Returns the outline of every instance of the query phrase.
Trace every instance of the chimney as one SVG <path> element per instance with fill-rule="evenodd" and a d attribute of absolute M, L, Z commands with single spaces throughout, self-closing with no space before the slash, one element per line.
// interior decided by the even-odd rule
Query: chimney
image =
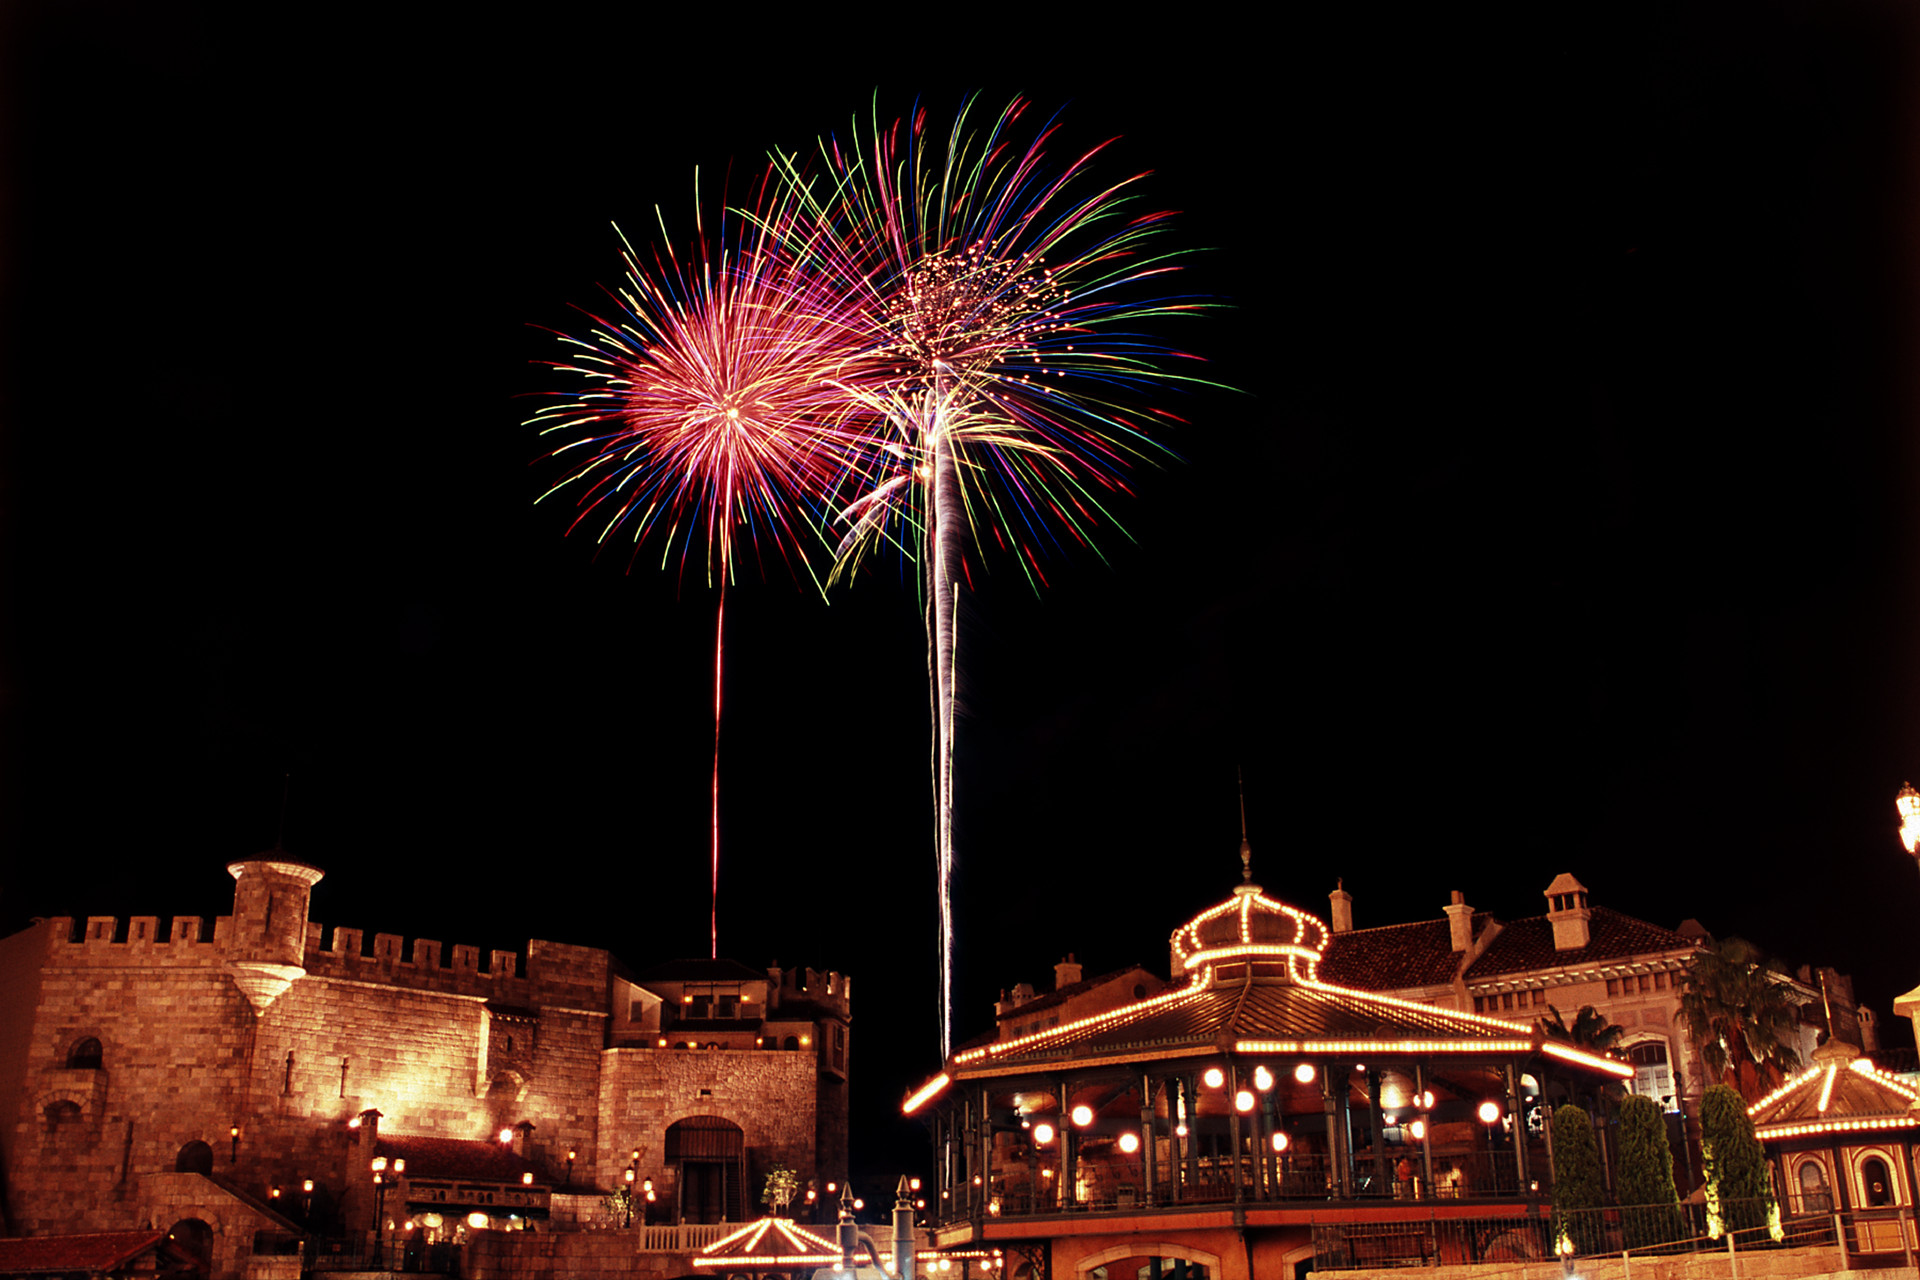
<path fill-rule="evenodd" d="M 1548 918 L 1552 925 L 1555 949 L 1561 951 L 1580 949 L 1589 945 L 1591 939 L 1590 928 L 1591 913 L 1587 903 L 1588 890 L 1569 873 L 1561 873 L 1544 892 L 1549 904 Z"/>
<path fill-rule="evenodd" d="M 1073 953 L 1069 953 L 1065 959 L 1054 966 L 1055 980 L 1055 990 L 1058 991 L 1081 981 L 1082 966 L 1076 962 Z"/>
<path fill-rule="evenodd" d="M 1450 949 L 1455 952 L 1466 952 L 1472 945 L 1472 925 L 1473 909 L 1465 903 L 1463 893 L 1455 889 L 1451 894 L 1451 902 L 1445 909 L 1449 924 Z"/>
<path fill-rule="evenodd" d="M 1343 889 L 1343 879 L 1337 881 L 1336 889 L 1330 894 L 1330 921 L 1332 932 L 1338 934 L 1353 931 L 1352 896 Z"/>

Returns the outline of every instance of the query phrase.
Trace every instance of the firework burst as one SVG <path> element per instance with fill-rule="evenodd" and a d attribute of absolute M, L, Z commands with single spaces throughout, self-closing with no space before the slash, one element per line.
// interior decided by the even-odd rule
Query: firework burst
<path fill-rule="evenodd" d="M 667 249 L 645 265 L 622 234 L 625 280 L 582 334 L 560 334 L 570 358 L 544 363 L 576 381 L 576 390 L 559 394 L 528 423 L 559 443 L 544 457 L 566 464 L 565 475 L 539 499 L 570 495 L 577 513 L 568 530 L 589 532 L 601 546 L 625 534 L 635 560 L 649 539 L 658 541 L 663 567 L 677 558 L 683 575 L 696 553 L 706 578 L 719 584 L 714 653 L 714 744 L 711 944 L 717 958 L 718 800 L 725 592 L 740 552 L 748 547 L 763 566 L 771 554 L 820 588 L 812 563 L 823 547 L 819 504 L 835 478 L 867 450 L 868 397 L 861 392 L 861 333 L 841 311 L 839 294 L 812 289 L 781 252 L 778 217 L 761 217 L 734 244 L 714 255 L 703 237 L 684 263 Z"/>
<path fill-rule="evenodd" d="M 929 134 L 924 110 L 908 121 L 853 129 L 848 145 L 823 139 L 816 162 L 776 153 L 787 187 L 780 227 L 784 242 L 821 288 L 845 298 L 844 320 L 859 329 L 865 381 L 848 395 L 885 424 L 836 485 L 836 574 L 851 573 L 876 546 L 900 545 L 923 565 L 929 651 L 941 967 L 940 1048 L 944 1059 L 952 1044 L 953 749 L 958 606 L 970 577 L 967 554 L 987 542 L 1011 551 L 1034 587 L 1044 584 L 1043 557 L 1066 541 L 1089 546 L 1131 464 L 1164 455 L 1150 428 L 1167 414 L 1134 408 L 1156 384 L 1184 380 L 1165 369 L 1174 353 L 1135 328 L 1137 321 L 1203 309 L 1204 303 L 1136 295 L 1177 264 L 1154 240 L 1171 214 L 1140 206 L 1135 193 L 1142 173 L 1105 186 L 1093 181 L 1090 168 L 1106 142 L 1052 168 L 1044 152 L 1058 125 L 1050 121 L 1024 144 L 1013 137 L 1028 104 L 1016 99 L 975 131 L 967 121 L 978 100 L 968 100 L 943 141 Z"/>

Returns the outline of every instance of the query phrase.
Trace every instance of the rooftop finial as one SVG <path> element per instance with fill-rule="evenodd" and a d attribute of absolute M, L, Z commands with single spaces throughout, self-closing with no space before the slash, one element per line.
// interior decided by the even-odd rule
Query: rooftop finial
<path fill-rule="evenodd" d="M 1253 884 L 1251 874 L 1251 846 L 1247 837 L 1243 770 L 1236 765 L 1236 775 L 1239 791 L 1239 801 L 1242 830 L 1242 840 L 1240 846 L 1240 857 L 1242 864 L 1242 885 L 1235 888 L 1238 893 L 1259 893 L 1260 886 Z"/>

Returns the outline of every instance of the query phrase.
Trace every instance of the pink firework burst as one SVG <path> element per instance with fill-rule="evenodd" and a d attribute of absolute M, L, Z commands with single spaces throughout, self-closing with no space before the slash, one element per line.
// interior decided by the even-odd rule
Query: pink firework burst
<path fill-rule="evenodd" d="M 713 252 L 703 240 L 685 264 L 667 251 L 646 267 L 623 238 L 626 278 L 584 333 L 559 335 L 572 354 L 548 365 L 577 382 L 528 421 L 557 445 L 545 456 L 566 465 L 564 477 L 540 498 L 570 495 L 578 512 L 568 530 L 589 531 L 602 546 L 625 531 L 637 557 L 650 537 L 660 544 L 662 566 L 678 557 L 682 573 L 697 550 L 710 581 L 717 574 L 720 588 L 715 631 L 710 942 L 717 958 L 720 742 L 726 587 L 733 577 L 737 549 L 749 545 L 763 565 L 769 549 L 820 588 L 812 561 L 824 547 L 820 494 L 871 446 L 866 438 L 873 420 L 866 396 L 853 393 L 867 367 L 858 329 L 847 321 L 842 295 L 812 288 L 783 252 L 778 216 L 757 218 L 743 243 Z"/>

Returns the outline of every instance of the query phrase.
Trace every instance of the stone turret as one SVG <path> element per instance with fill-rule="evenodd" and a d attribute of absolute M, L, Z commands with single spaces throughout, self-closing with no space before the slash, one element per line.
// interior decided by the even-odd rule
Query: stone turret
<path fill-rule="evenodd" d="M 236 883 L 226 969 L 258 1015 L 262 1013 L 299 978 L 303 978 L 311 888 L 325 875 L 320 869 L 285 858 L 279 849 L 227 866 Z"/>

